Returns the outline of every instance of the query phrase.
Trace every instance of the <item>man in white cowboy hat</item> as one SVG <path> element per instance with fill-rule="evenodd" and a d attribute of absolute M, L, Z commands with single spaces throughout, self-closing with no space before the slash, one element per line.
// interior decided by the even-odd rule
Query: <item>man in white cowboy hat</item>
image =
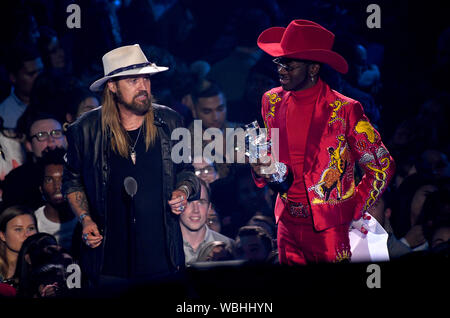
<path fill-rule="evenodd" d="M 138 44 L 117 48 L 103 55 L 104 77 L 94 82 L 89 88 L 94 91 L 102 91 L 103 97 L 102 106 L 85 114 L 69 127 L 67 133 L 68 145 L 67 160 L 64 168 L 63 191 L 82 226 L 82 246 L 80 258 L 83 273 L 95 283 L 99 278 L 110 277 L 129 279 L 151 278 L 176 272 L 182 268 L 184 263 L 183 243 L 177 216 L 186 208 L 188 199 L 197 199 L 200 187 L 191 166 L 175 165 L 171 159 L 171 131 L 182 125 L 181 117 L 170 108 L 152 103 L 150 75 L 168 70 L 148 61 Z"/>
<path fill-rule="evenodd" d="M 349 227 L 353 220 L 370 218 L 366 212 L 371 209 L 388 185 L 394 172 L 394 162 L 381 140 L 380 135 L 369 122 L 360 103 L 332 90 L 320 77 L 319 71 L 323 62 L 341 73 L 347 73 L 348 65 L 344 58 L 332 50 L 335 35 L 315 22 L 304 20 L 294 20 L 286 27 L 272 27 L 262 32 L 257 41 L 259 47 L 274 58 L 281 86 L 270 90 L 262 96 L 262 116 L 268 129 L 279 128 L 279 151 L 272 161 L 278 160 L 287 166 L 284 185 L 276 184 L 280 190 L 275 207 L 275 215 L 278 226 L 278 245 L 280 262 L 286 264 L 304 264 L 312 262 L 332 262 L 350 259 Z M 261 187 L 270 182 L 270 177 L 261 171 L 263 164 L 252 164 L 256 183 Z M 355 164 L 359 164 L 366 174 L 356 187 L 353 173 Z"/>

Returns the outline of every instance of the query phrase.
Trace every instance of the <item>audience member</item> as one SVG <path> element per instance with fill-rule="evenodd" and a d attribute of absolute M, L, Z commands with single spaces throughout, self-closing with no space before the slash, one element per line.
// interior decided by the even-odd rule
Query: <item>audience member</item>
<path fill-rule="evenodd" d="M 28 237 L 24 242 L 19 252 L 17 265 L 14 278 L 18 281 L 18 297 L 27 298 L 54 297 L 67 295 L 68 291 L 66 280 L 66 267 L 72 263 L 72 258 L 58 244 L 55 237 L 47 233 L 38 233 Z"/>
<path fill-rule="evenodd" d="M 436 181 L 442 178 L 450 177 L 450 164 L 446 155 L 438 150 L 431 149 L 427 149 L 421 154 L 420 159 L 416 165 L 418 172 Z"/>
<path fill-rule="evenodd" d="M 86 88 L 76 86 L 70 90 L 67 99 L 67 106 L 65 119 L 66 121 L 63 126 L 65 131 L 68 125 L 72 123 L 77 119 L 84 113 L 96 108 L 100 106 L 100 102 L 97 95 Z"/>
<path fill-rule="evenodd" d="M 40 36 L 38 40 L 38 47 L 43 60 L 44 65 L 46 69 L 52 72 L 59 73 L 67 73 L 67 66 L 64 50 L 61 45 L 56 31 L 47 26 L 39 27 Z"/>
<path fill-rule="evenodd" d="M 339 41 L 337 46 L 349 63 L 349 70 L 347 74 L 343 76 L 342 89 L 342 93 L 361 102 L 365 113 L 368 117 L 373 125 L 378 127 L 380 123 L 380 105 L 376 104 L 375 97 L 381 87 L 380 78 L 380 72 L 378 66 L 374 64 L 369 65 L 367 61 L 367 51 L 364 45 L 352 39 L 341 43 L 342 48 L 339 48 Z"/>
<path fill-rule="evenodd" d="M 75 96 L 72 96 L 73 88 L 79 85 L 79 80 L 74 77 L 64 74 L 47 71 L 43 71 L 36 79 L 34 83 L 30 97 L 30 103 L 26 110 L 17 123 L 17 130 L 20 132 L 25 133 L 27 119 L 37 113 L 45 113 L 53 115 L 60 123 L 65 122 L 69 108 Z"/>
<path fill-rule="evenodd" d="M 39 73 L 43 70 L 43 66 L 41 58 L 37 50 L 31 46 L 28 46 L 24 45 L 17 45 L 10 50 L 8 58 L 7 68 L 12 86 L 11 93 L 0 105 L 0 117 L 2 117 L 4 121 L 4 127 L 9 128 L 16 128 L 17 122 L 18 120 L 25 111 L 30 102 L 30 98 L 33 85 Z"/>
<path fill-rule="evenodd" d="M 227 140 L 235 140 L 229 137 L 235 129 L 240 127 L 240 124 L 227 121 L 227 112 L 226 99 L 224 94 L 218 86 L 212 83 L 206 83 L 201 87 L 197 88 L 192 94 L 192 98 L 194 107 L 193 119 L 201 120 L 202 132 L 202 141 L 203 157 L 207 156 L 214 160 L 216 169 L 218 173 L 218 178 L 223 178 L 233 174 L 233 171 L 236 167 L 237 158 L 233 152 L 233 158 L 227 158 Z M 217 136 L 212 140 L 203 137 L 205 130 L 211 128 L 215 129 L 216 134 L 219 129 L 223 138 L 222 140 L 216 140 Z M 196 132 L 195 125 L 199 123 L 195 121 L 188 127 L 192 137 L 191 146 L 194 152 L 195 139 L 200 137 L 195 135 Z M 214 145 L 213 149 L 210 148 Z"/>
<path fill-rule="evenodd" d="M 198 255 L 196 262 L 207 262 L 222 261 L 226 261 L 233 260 L 232 248 L 230 244 L 222 241 L 210 241 L 199 248 Z"/>
<path fill-rule="evenodd" d="M 237 121 L 247 124 L 257 119 L 259 123 L 263 121 L 261 115 L 260 108 L 262 96 L 271 88 L 277 86 L 277 81 L 273 71 L 272 62 L 265 54 L 250 70 L 246 82 L 243 96 L 241 100 L 236 102 L 230 102 L 230 108 L 235 109 L 234 113 L 230 111 L 230 118 Z"/>
<path fill-rule="evenodd" d="M 195 87 L 197 82 L 202 82 L 198 78 L 198 76 L 193 69 L 193 63 L 189 68 L 184 62 L 181 67 L 177 64 L 174 74 L 170 83 L 170 87 L 172 100 L 170 104 L 173 109 L 183 116 L 184 122 L 185 127 L 187 127 L 192 123 L 193 119 L 193 108 L 194 108 L 191 94 Z M 201 69 L 205 67 L 209 68 L 209 63 L 198 61 L 201 64 L 199 72 L 201 77 L 203 72 Z"/>
<path fill-rule="evenodd" d="M 444 183 L 438 187 L 438 190 L 428 195 L 425 200 L 419 222 L 425 225 L 424 233 L 429 245 L 430 249 L 434 249 L 438 244 L 447 242 L 449 237 L 450 217 L 450 192 Z"/>
<path fill-rule="evenodd" d="M 254 39 L 265 29 L 270 26 L 270 18 L 262 9 L 249 9 L 238 12 L 234 18 L 234 28 L 236 28 L 236 46 L 228 56 L 212 65 L 211 70 L 208 76 L 222 88 L 225 96 L 227 96 L 227 100 L 231 103 L 241 100 L 244 95 L 245 84 L 251 69 L 258 61 L 262 55 L 262 51 L 258 48 Z M 241 109 L 230 109 L 231 112 L 236 118 Z"/>
<path fill-rule="evenodd" d="M 396 169 L 392 184 L 391 185 L 396 189 L 398 189 L 402 183 L 407 177 L 417 173 L 416 163 L 417 159 L 416 160 L 417 155 L 408 151 L 402 150 L 404 151 L 394 150 L 393 154 L 396 164 Z"/>
<path fill-rule="evenodd" d="M 393 203 L 392 208 L 391 223 L 393 231 L 396 237 L 400 238 L 400 241 L 409 247 L 414 251 L 425 250 L 429 247 L 425 238 L 424 231 L 424 225 L 423 220 L 426 219 L 422 214 L 422 209 L 426 198 L 428 194 L 437 190 L 437 188 L 433 181 L 418 174 L 414 174 L 405 179 L 399 188 L 395 191 L 393 195 L 396 199 Z"/>
<path fill-rule="evenodd" d="M 257 214 L 269 216 L 273 216 L 273 213 L 271 209 L 272 203 L 267 201 L 266 193 L 268 190 L 268 185 L 263 188 L 259 188 L 255 185 L 250 169 L 242 168 L 237 169 L 235 180 L 233 197 L 235 201 L 234 204 L 228 207 L 232 210 L 223 215 L 230 215 L 231 219 L 231 227 L 226 227 L 224 233 L 232 237 L 236 236 L 239 228 L 247 224 L 247 223 L 253 216 Z"/>
<path fill-rule="evenodd" d="M 25 148 L 30 154 L 31 158 L 22 165 L 11 171 L 5 178 L 3 185 L 3 206 L 6 207 L 17 204 L 24 204 L 35 210 L 44 205 L 41 192 L 39 191 L 40 181 L 40 176 L 37 159 L 41 157 L 43 152 L 49 149 L 62 148 L 67 148 L 67 143 L 61 125 L 52 115 L 42 114 L 31 114 L 27 121 Z"/>
<path fill-rule="evenodd" d="M 0 181 L 3 181 L 6 175 L 12 170 L 23 164 L 25 161 L 25 152 L 21 143 L 21 139 L 14 129 L 9 129 L 3 128 L 3 120 L 0 116 Z"/>
<path fill-rule="evenodd" d="M 258 226 L 244 226 L 239 229 L 236 239 L 235 248 L 235 259 L 242 259 L 253 262 L 267 262 L 273 250 L 272 240 L 270 236 L 262 227 Z"/>
<path fill-rule="evenodd" d="M 30 7 L 23 5 L 23 2 L 15 1 L 17 2 L 2 3 L 2 10 L 0 20 L 0 31 L 3 31 L 2 38 L 6 43 L 7 45 L 20 43 L 36 45 L 40 35 L 36 19 Z M 6 9 L 4 6 L 6 3 Z"/>
<path fill-rule="evenodd" d="M 64 160 L 64 156 L 66 152 L 63 148 L 55 148 L 43 153 L 43 155 L 38 162 L 41 175 L 39 188 L 46 203 L 35 211 L 38 227 L 41 232 L 47 233 L 53 235 L 57 240 L 58 244 L 68 251 L 71 251 L 72 239 L 77 220 L 75 217 L 61 191 Z"/>
<path fill-rule="evenodd" d="M 195 175 L 199 178 L 201 179 L 209 185 L 215 181 L 219 178 L 214 162 L 207 157 L 197 157 L 197 156 L 193 158 L 193 164 L 195 171 Z"/>
<path fill-rule="evenodd" d="M 416 118 L 408 118 L 403 120 L 395 127 L 394 132 L 390 139 L 388 143 L 388 147 L 394 152 L 404 152 L 413 149 L 423 149 L 424 145 L 420 143 L 419 132 L 418 130 L 419 126 Z"/>
<path fill-rule="evenodd" d="M 216 232 L 221 233 L 221 226 L 222 228 L 220 216 L 216 210 L 215 206 L 211 202 L 211 206 L 209 210 L 208 209 L 207 220 L 207 224 L 210 229 Z"/>
<path fill-rule="evenodd" d="M 449 117 L 450 94 L 448 93 L 439 93 L 427 100 L 423 103 L 418 111 L 416 116 L 418 127 L 418 137 L 425 146 L 431 149 L 442 150 L 447 148 L 447 152 L 450 139 L 450 134 L 448 129 L 449 123 Z"/>
<path fill-rule="evenodd" d="M 432 234 L 429 242 L 431 251 L 435 253 L 439 253 L 443 252 L 448 258 L 450 249 L 450 223 L 448 220 L 444 223 L 438 223 L 433 229 L 431 233 Z"/>
<path fill-rule="evenodd" d="M 196 89 L 192 94 L 192 98 L 194 106 L 194 118 L 202 120 L 202 129 L 217 128 L 225 132 L 225 128 L 237 128 L 241 126 L 227 121 L 227 108 L 225 95 L 217 85 L 212 83 L 206 83 Z"/>
<path fill-rule="evenodd" d="M 201 192 L 200 199 L 188 202 L 188 204 L 185 210 L 180 216 L 179 220 L 183 239 L 183 245 L 185 256 L 186 264 L 192 263 L 197 259 L 199 251 L 204 244 L 213 241 L 222 241 L 226 243 L 234 242 L 233 240 L 221 234 L 210 229 L 207 224 L 207 217 L 208 211 L 211 207 L 210 196 L 210 191 L 208 186 L 204 181 L 200 179 L 201 187 Z"/>
<path fill-rule="evenodd" d="M 32 211 L 26 207 L 20 206 L 13 206 L 4 210 L 0 215 L 0 282 L 7 283 L 17 288 L 17 282 L 13 279 L 16 268 L 19 252 L 23 243 L 27 237 L 28 237 L 38 232 L 36 219 Z"/>
<path fill-rule="evenodd" d="M 276 243 L 277 230 L 277 226 L 276 226 L 274 218 L 269 216 L 263 215 L 256 215 L 251 218 L 247 224 L 248 225 L 261 226 L 259 227 L 263 227 L 273 240 L 274 238 Z"/>
<path fill-rule="evenodd" d="M 390 259 L 394 259 L 402 256 L 412 252 L 412 249 L 407 245 L 402 242 L 397 238 L 393 232 L 390 222 L 392 211 L 391 207 L 392 203 L 391 193 L 388 188 L 388 190 L 384 192 L 382 197 L 380 197 L 376 204 L 368 211 L 378 222 L 385 230 L 388 234 L 387 246 Z"/>

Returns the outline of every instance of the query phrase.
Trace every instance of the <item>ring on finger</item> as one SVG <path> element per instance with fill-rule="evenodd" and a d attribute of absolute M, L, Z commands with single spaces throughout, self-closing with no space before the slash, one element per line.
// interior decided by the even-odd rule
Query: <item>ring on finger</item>
<path fill-rule="evenodd" d="M 179 207 L 178 210 L 182 212 L 184 211 L 185 207 L 183 205 Z"/>

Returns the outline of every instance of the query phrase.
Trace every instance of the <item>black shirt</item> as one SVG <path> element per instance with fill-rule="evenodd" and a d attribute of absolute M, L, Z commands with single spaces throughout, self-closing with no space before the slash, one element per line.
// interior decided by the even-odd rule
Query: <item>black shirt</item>
<path fill-rule="evenodd" d="M 165 238 L 163 217 L 162 166 L 161 147 L 159 138 L 156 139 L 154 144 L 145 151 L 144 130 L 140 134 L 135 148 L 136 154 L 136 164 L 134 165 L 130 157 L 124 158 L 112 151 L 110 157 L 110 182 L 108 186 L 107 221 L 107 231 L 106 235 L 103 274 L 127 278 L 149 278 L 167 273 L 169 269 Z M 137 182 L 137 192 L 134 198 L 135 215 L 136 219 L 135 228 L 131 232 L 131 225 L 130 208 L 132 203 L 124 187 L 124 179 L 128 176 L 133 177 Z M 128 131 L 132 145 L 138 136 L 138 130 Z M 130 257 L 134 260 L 134 264 L 130 264 Z M 136 248 L 131 248 L 134 243 Z M 131 271 L 128 266 L 132 266 Z"/>

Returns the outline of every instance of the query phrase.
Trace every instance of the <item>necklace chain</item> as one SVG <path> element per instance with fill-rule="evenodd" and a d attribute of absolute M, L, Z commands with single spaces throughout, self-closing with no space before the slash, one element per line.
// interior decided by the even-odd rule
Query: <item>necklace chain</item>
<path fill-rule="evenodd" d="M 131 151 L 133 152 L 136 146 L 138 139 L 139 139 L 142 128 L 142 124 L 139 129 L 138 134 L 135 141 L 133 146 L 130 146 Z M 131 141 L 131 138 L 129 134 L 128 133 L 127 131 L 127 133 L 130 139 Z"/>
<path fill-rule="evenodd" d="M 142 128 L 142 124 L 139 129 L 138 136 L 137 136 L 133 146 L 130 146 L 130 158 L 134 166 L 136 163 L 136 154 L 135 149 L 138 139 L 139 139 Z M 127 133 L 131 141 L 131 138 L 127 131 Z"/>

